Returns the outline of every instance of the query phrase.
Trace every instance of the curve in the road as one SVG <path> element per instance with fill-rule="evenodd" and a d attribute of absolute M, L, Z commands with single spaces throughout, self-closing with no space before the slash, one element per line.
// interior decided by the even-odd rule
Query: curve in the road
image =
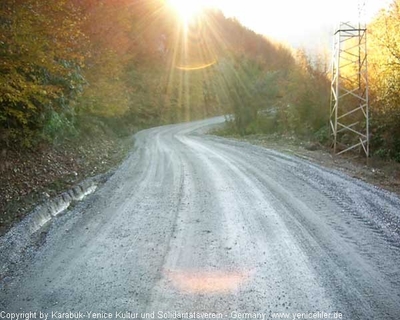
<path fill-rule="evenodd" d="M 137 134 L 134 151 L 107 183 L 91 197 L 58 219 L 51 227 L 45 243 L 26 261 L 22 261 L 15 276 L 4 284 L 0 296 L 0 309 L 10 312 L 25 311 L 61 312 L 80 311 L 111 312 L 116 319 L 118 312 L 153 312 L 172 317 L 168 312 L 213 312 L 222 314 L 227 319 L 243 314 L 258 313 L 271 318 L 278 312 L 299 313 L 340 312 L 344 319 L 396 319 L 400 313 L 400 199 L 394 195 L 339 173 L 297 158 L 248 144 L 203 134 L 206 129 L 222 122 L 223 117 L 208 120 L 150 129 Z"/>

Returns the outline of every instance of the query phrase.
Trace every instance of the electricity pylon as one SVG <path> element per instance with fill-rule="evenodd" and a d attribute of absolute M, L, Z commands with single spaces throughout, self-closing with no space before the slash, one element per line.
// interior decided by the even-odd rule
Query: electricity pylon
<path fill-rule="evenodd" d="M 358 149 L 361 153 L 363 150 L 368 160 L 369 154 L 369 143 L 370 139 L 369 126 L 369 107 L 367 37 L 366 23 L 362 21 L 362 12 L 365 7 L 365 1 L 360 7 L 358 26 L 350 22 L 341 22 L 335 33 L 335 40 L 333 54 L 330 108 L 330 129 L 334 154 L 341 154 L 351 150 Z"/>

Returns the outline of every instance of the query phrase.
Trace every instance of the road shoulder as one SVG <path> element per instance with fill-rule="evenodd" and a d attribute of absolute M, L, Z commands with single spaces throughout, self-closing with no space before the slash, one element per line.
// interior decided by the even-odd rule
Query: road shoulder
<path fill-rule="evenodd" d="M 400 163 L 374 158 L 369 159 L 368 166 L 365 158 L 353 153 L 344 154 L 339 156 L 334 156 L 329 148 L 325 147 L 320 144 L 309 141 L 301 140 L 291 136 L 287 136 L 271 134 L 257 134 L 255 135 L 242 136 L 236 135 L 223 135 L 223 137 L 233 140 L 245 142 L 295 156 L 318 164 L 324 167 L 337 170 L 355 178 L 379 187 L 388 191 L 395 193 L 400 196 Z M 209 134 L 221 136 L 217 130 Z"/>

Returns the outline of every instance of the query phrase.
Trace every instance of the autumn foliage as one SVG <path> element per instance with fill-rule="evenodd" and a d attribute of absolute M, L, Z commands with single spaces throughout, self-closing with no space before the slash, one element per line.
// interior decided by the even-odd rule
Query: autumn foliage
<path fill-rule="evenodd" d="M 84 81 L 81 71 L 84 63 L 85 49 L 87 42 L 87 37 L 81 32 L 81 20 L 79 10 L 66 1 L 54 1 L 50 6 L 47 2 L 28 0 L 5 0 L 0 3 L 0 49 L 1 53 L 0 76 L 0 126 L 1 140 L 9 142 L 17 140 L 29 145 L 35 137 L 43 133 L 47 123 L 55 122 L 54 117 L 58 118 L 62 117 L 64 122 L 68 123 L 70 105 L 82 90 Z"/>
<path fill-rule="evenodd" d="M 184 25 L 164 0 L 54 0 L 48 1 L 26 0 L 2 0 L 0 4 L 0 50 L 1 54 L 0 75 L 0 144 L 7 146 L 35 146 L 38 142 L 59 143 L 66 137 L 77 137 L 101 123 L 121 133 L 129 133 L 142 127 L 208 117 L 219 114 L 235 114 L 232 129 L 242 134 L 261 132 L 292 132 L 302 136 L 326 131 L 329 105 L 329 82 L 324 61 L 313 61 L 301 50 L 296 52 L 251 31 L 234 19 L 228 19 L 219 10 L 207 10 L 188 25 Z M 398 134 L 399 108 L 398 90 L 400 85 L 399 8 L 395 0 L 389 11 L 381 13 L 370 26 L 372 52 L 370 69 L 374 107 L 376 146 L 392 156 L 394 150 L 400 150 L 400 143 L 392 133 Z"/>
<path fill-rule="evenodd" d="M 394 0 L 387 10 L 382 10 L 368 27 L 369 35 L 369 76 L 371 93 L 372 133 L 372 140 L 374 153 L 386 158 L 394 158 L 400 162 L 400 0 Z"/>

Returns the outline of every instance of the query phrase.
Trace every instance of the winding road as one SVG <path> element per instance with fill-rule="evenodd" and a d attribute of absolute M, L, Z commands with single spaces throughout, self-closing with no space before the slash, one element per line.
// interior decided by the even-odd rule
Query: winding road
<path fill-rule="evenodd" d="M 397 196 L 340 173 L 298 158 L 245 143 L 204 134 L 206 130 L 224 121 L 222 117 L 207 120 L 155 128 L 139 132 L 136 136 L 135 146 L 130 155 L 109 180 L 91 196 L 71 208 L 51 225 L 43 242 L 28 259 L 22 262 L 13 278 L 8 280 L 0 292 L 0 310 L 5 318 L 13 312 L 42 312 L 53 318 L 66 315 L 93 318 L 94 314 L 112 319 L 153 317 L 157 319 L 221 316 L 225 319 L 254 318 L 302 319 L 315 314 L 314 319 L 400 319 L 400 200 Z"/>

